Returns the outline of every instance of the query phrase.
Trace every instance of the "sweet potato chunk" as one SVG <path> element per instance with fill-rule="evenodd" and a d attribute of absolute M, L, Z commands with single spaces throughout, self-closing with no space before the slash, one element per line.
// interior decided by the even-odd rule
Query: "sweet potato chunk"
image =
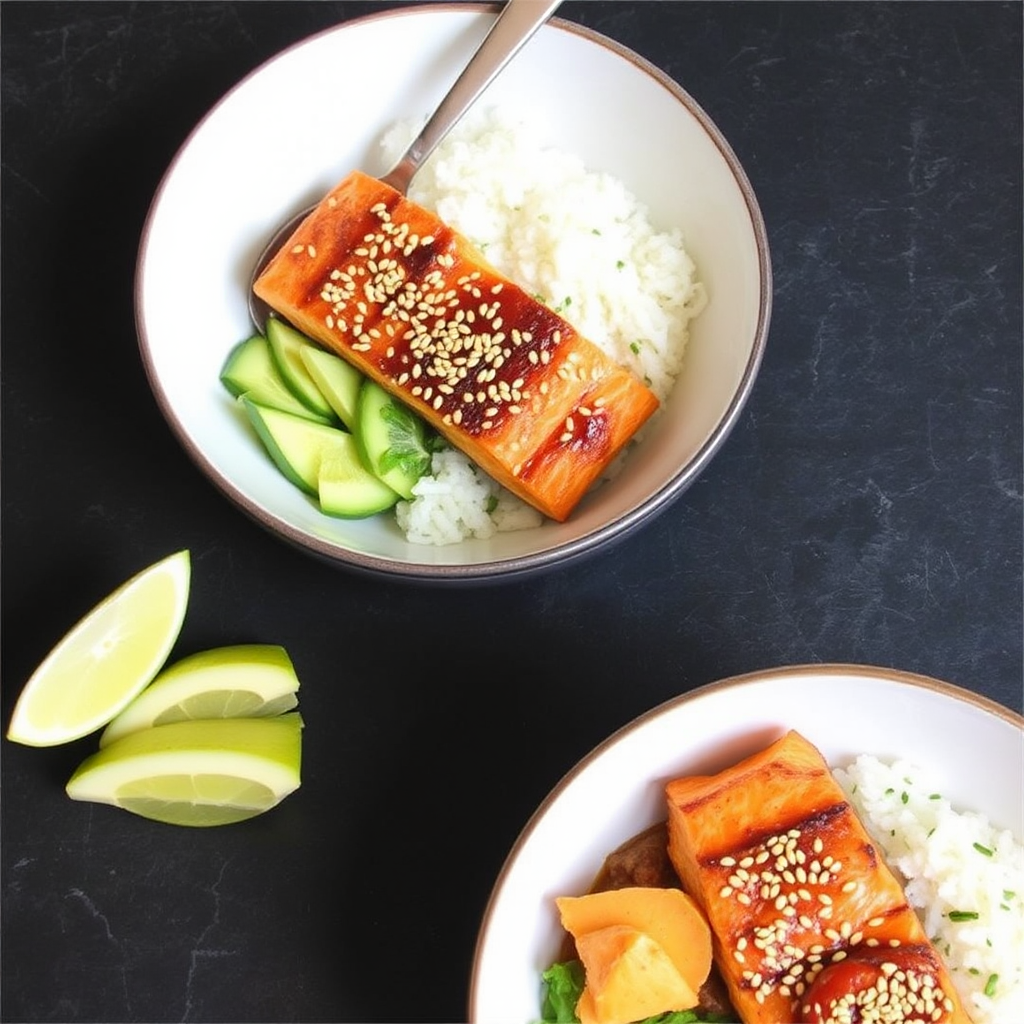
<path fill-rule="evenodd" d="M 665 950 L 646 933 L 627 925 L 612 925 L 581 935 L 577 940 L 577 949 L 586 974 L 586 986 L 576 1008 L 581 1024 L 627 1024 L 669 1011 L 689 1008 L 698 1004 L 698 996 L 682 976 Z"/>
<path fill-rule="evenodd" d="M 662 1009 L 686 1009 L 697 1005 L 699 990 L 710 972 L 712 960 L 711 937 L 707 923 L 694 901 L 679 888 L 628 887 L 573 897 L 558 897 L 556 901 L 563 927 L 572 935 L 582 960 L 581 942 L 587 936 L 611 927 L 624 926 L 644 934 L 663 951 L 686 986 L 687 1003 Z"/>

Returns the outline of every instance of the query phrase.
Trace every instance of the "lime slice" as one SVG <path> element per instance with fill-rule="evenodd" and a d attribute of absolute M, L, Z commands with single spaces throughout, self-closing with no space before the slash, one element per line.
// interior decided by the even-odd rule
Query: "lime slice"
<path fill-rule="evenodd" d="M 198 653 L 182 659 L 164 670 L 108 725 L 99 740 L 100 748 L 125 735 L 144 728 L 186 720 L 273 716 L 296 707 L 299 682 L 292 663 L 284 648 L 276 645 L 253 644 L 218 648 Z"/>
<path fill-rule="evenodd" d="M 187 605 L 190 581 L 190 555 L 185 549 L 142 570 L 99 603 L 62 638 L 28 680 L 16 704 L 6 736 L 10 740 L 32 746 L 51 746 L 83 737 L 109 722 L 152 680 L 167 659 L 181 629 Z"/>
<path fill-rule="evenodd" d="M 171 824 L 201 827 L 232 823 L 251 818 L 272 808 L 300 786 L 302 718 L 295 712 L 267 718 L 246 718 L 176 722 L 130 733 L 103 748 L 80 764 L 66 786 L 71 799 L 115 805 L 143 817 Z"/>

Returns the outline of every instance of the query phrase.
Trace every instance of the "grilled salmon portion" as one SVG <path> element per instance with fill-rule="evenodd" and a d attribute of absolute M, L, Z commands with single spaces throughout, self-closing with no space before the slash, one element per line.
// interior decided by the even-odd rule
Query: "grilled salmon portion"
<path fill-rule="evenodd" d="M 656 409 L 659 401 L 650 390 L 563 319 L 492 268 L 462 235 L 385 183 L 354 171 L 323 199 L 276 254 L 254 285 L 255 294 L 297 329 L 348 360 L 413 409 L 503 485 L 553 519 L 565 520 L 590 486 Z"/>
<path fill-rule="evenodd" d="M 905 897 L 902 886 L 885 863 L 819 751 L 799 733 L 791 731 L 765 749 L 717 775 L 678 778 L 667 784 L 669 856 L 685 887 L 703 908 L 712 929 L 715 961 L 744 1024 L 860 1022 L 970 1024 L 947 970 Z"/>

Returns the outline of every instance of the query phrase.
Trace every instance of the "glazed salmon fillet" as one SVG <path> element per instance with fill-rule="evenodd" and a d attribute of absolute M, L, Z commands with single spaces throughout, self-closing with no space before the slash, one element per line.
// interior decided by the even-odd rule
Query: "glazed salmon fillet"
<path fill-rule="evenodd" d="M 254 285 L 255 294 L 300 331 L 349 361 L 414 410 L 504 486 L 554 520 L 565 520 L 584 494 L 658 407 L 656 395 L 563 319 L 487 264 L 471 243 L 431 213 L 381 181 L 354 171 L 323 199 L 276 254 Z"/>
<path fill-rule="evenodd" d="M 791 731 L 765 749 L 717 775 L 678 778 L 667 784 L 669 856 L 684 885 L 706 913 L 713 933 L 715 961 L 744 1024 L 915 1022 L 970 1024 L 948 972 L 905 897 L 902 886 L 885 863 L 819 751 L 799 733 Z"/>

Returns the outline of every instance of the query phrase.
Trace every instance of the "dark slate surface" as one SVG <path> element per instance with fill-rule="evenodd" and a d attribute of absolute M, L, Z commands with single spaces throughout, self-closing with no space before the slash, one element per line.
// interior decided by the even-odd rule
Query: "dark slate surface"
<path fill-rule="evenodd" d="M 144 214 L 162 172 L 194 123 L 234 82 L 291 41 L 379 6 L 371 3 L 7 3 L 0 9 L 3 88 L 3 714 L 48 648 L 92 604 L 137 569 L 182 546 L 192 549 L 195 581 L 180 653 L 233 642 L 282 642 L 292 654 L 303 682 L 306 746 L 303 789 L 273 813 L 246 825 L 197 833 L 66 800 L 62 784 L 95 740 L 39 751 L 3 742 L 2 1017 L 10 1021 L 443 1021 L 463 1018 L 473 943 L 490 886 L 528 814 L 580 756 L 633 716 L 704 683 L 760 668 L 804 662 L 854 662 L 897 667 L 955 683 L 1022 710 L 1021 11 L 1020 3 L 566 3 L 561 13 L 627 44 L 679 80 L 715 119 L 748 171 L 767 219 L 776 279 L 770 344 L 753 395 L 733 435 L 699 481 L 669 510 L 619 546 L 573 568 L 506 586 L 434 591 L 354 577 L 283 545 L 232 508 L 180 450 L 152 399 L 138 358 L 132 312 L 133 261 Z M 256 138 L 238 164 L 268 158 L 270 140 Z M 453 637 L 457 668 L 433 646 L 439 632 Z"/>

